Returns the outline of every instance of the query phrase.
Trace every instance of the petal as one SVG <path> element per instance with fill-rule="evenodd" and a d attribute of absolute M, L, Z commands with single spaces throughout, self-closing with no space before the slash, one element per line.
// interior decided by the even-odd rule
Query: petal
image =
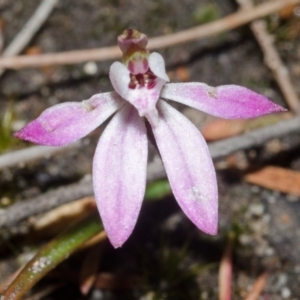
<path fill-rule="evenodd" d="M 163 98 L 179 102 L 218 117 L 227 119 L 246 118 L 251 118 L 270 113 L 283 111 L 287 110 L 270 101 L 265 97 L 250 90 L 244 87 L 233 85 L 225 85 L 214 88 L 202 83 L 177 83 L 175 84 L 167 84 L 162 91 L 161 96 Z"/>
<path fill-rule="evenodd" d="M 111 65 L 109 73 L 110 80 L 112 85 L 115 90 L 120 96 L 128 101 L 129 85 L 131 80 L 130 76 L 130 72 L 127 67 L 123 64 L 119 62 L 115 62 Z"/>
<path fill-rule="evenodd" d="M 100 93 L 87 100 L 80 102 L 68 102 L 59 104 L 45 110 L 38 118 L 31 122 L 22 129 L 14 134 L 15 137 L 43 145 L 58 146 L 66 145 L 79 139 L 86 135 L 97 127 L 107 119 L 111 115 L 125 103 L 116 93 Z"/>
<path fill-rule="evenodd" d="M 143 49 L 145 49 L 148 42 L 148 39 L 146 35 L 136 30 L 132 29 L 125 29 L 122 34 L 118 36 L 118 45 L 119 47 L 123 53 L 128 51 L 131 47 L 137 46 Z"/>
<path fill-rule="evenodd" d="M 218 197 L 216 177 L 214 168 L 207 145 L 201 134 L 193 124 L 181 114 L 164 101 L 162 100 L 158 102 L 158 108 L 160 115 L 160 121 L 153 131 L 166 171 L 171 186 L 175 197 L 184 212 L 197 227 L 206 233 L 213 235 L 217 233 L 218 211 Z"/>
<path fill-rule="evenodd" d="M 156 108 L 156 104 L 161 92 L 161 90 L 165 84 L 169 79 L 165 71 L 165 66 L 164 61 L 161 55 L 155 52 L 150 54 L 148 61 L 150 69 L 156 77 L 155 80 L 154 85 L 150 87 L 145 86 L 141 86 L 134 88 L 129 88 L 131 80 L 130 76 L 131 76 L 130 72 L 127 67 L 123 64 L 119 62 L 114 62 L 111 67 L 109 76 L 112 84 L 116 92 L 123 98 L 132 104 L 138 111 L 140 116 L 145 116 L 154 127 L 158 121 L 158 114 Z"/>
<path fill-rule="evenodd" d="M 159 53 L 155 52 L 154 52 L 152 53 L 151 53 L 148 59 L 149 67 L 153 74 L 164 81 L 163 85 L 164 84 L 170 81 L 168 75 L 166 74 L 165 63 L 163 58 Z"/>
<path fill-rule="evenodd" d="M 93 165 L 93 181 L 96 200 L 99 211 L 107 234 L 111 242 L 114 247 L 120 247 L 125 242 L 132 232 L 138 217 L 145 191 L 146 179 L 147 155 L 148 148 L 146 130 L 144 122 L 138 115 L 135 109 L 130 105 L 126 105 L 117 113 L 108 125 L 102 135 L 99 142 L 95 153 Z"/>

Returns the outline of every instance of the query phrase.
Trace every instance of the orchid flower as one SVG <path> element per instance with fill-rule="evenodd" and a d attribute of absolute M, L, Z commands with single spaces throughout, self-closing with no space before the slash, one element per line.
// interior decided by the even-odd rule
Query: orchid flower
<path fill-rule="evenodd" d="M 109 76 L 115 91 L 97 94 L 81 102 L 66 102 L 47 109 L 36 119 L 15 134 L 16 137 L 39 144 L 55 146 L 63 146 L 84 137 L 111 116 L 113 116 L 103 133 L 96 148 L 93 164 L 93 184 L 97 206 L 108 237 L 114 247 L 120 247 L 128 238 L 134 229 L 140 210 L 145 191 L 148 147 L 146 126 L 145 122 L 149 122 L 174 195 L 180 207 L 187 216 L 199 229 L 208 234 L 213 235 L 217 234 L 218 210 L 218 195 L 216 177 L 212 160 L 206 143 L 200 132 L 188 119 L 169 104 L 169 100 L 176 101 L 218 117 L 231 119 L 240 118 L 251 118 L 270 113 L 286 110 L 273 103 L 263 96 L 243 87 L 235 85 L 225 85 L 214 88 L 203 83 L 170 83 L 166 73 L 164 60 L 160 54 L 146 51 L 147 36 L 135 30 L 130 29 L 124 31 L 118 38 L 118 43 L 123 55 L 123 63 L 114 62 L 110 69 Z"/>

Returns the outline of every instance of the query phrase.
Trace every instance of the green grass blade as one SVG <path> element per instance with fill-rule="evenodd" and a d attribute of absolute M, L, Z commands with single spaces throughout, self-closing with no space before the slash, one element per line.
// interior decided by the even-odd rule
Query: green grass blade
<path fill-rule="evenodd" d="M 149 183 L 146 188 L 145 199 L 148 200 L 158 200 L 162 198 L 171 194 L 172 192 L 170 185 L 168 181 L 168 180 L 163 179 L 165 180 L 160 180 Z"/>
<path fill-rule="evenodd" d="M 98 215 L 97 217 L 90 218 L 83 221 L 73 227 L 68 229 L 41 249 L 38 252 L 25 266 L 15 279 L 10 285 L 5 292 L 2 299 L 11 300 L 16 300 L 21 299 L 24 294 L 51 270 L 57 266 L 60 263 L 66 259 L 88 240 L 99 232 L 103 227 L 100 222 Z"/>

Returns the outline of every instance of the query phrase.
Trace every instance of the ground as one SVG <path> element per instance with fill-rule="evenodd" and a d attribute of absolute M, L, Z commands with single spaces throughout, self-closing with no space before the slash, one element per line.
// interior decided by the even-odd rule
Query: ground
<path fill-rule="evenodd" d="M 299 170 L 299 136 L 291 135 L 275 141 L 280 149 L 287 149 L 273 154 L 270 144 L 234 155 L 235 169 L 224 167 L 224 160 L 216 162 L 219 187 L 220 205 L 219 234 L 215 237 L 210 237 L 198 231 L 181 212 L 171 195 L 157 201 L 145 201 L 134 233 L 122 249 L 114 250 L 108 243 L 102 255 L 99 271 L 114 274 L 135 274 L 143 282 L 125 291 L 118 291 L 96 287 L 86 297 L 81 296 L 75 279 L 85 255 L 81 251 L 57 268 L 66 278 L 57 277 L 59 272 L 41 283 L 37 290 L 58 279 L 67 283 L 43 299 L 218 299 L 218 266 L 227 244 L 229 232 L 236 236 L 233 249 L 233 274 L 232 287 L 233 299 L 243 299 L 259 275 L 266 271 L 271 271 L 263 293 L 259 299 L 300 299 L 300 263 L 299 198 L 249 184 L 243 181 L 242 170 L 238 168 L 245 160 L 251 164 L 271 164 Z M 151 37 L 179 31 L 226 15 L 237 10 L 235 1 L 182 0 L 177 2 L 168 0 L 145 1 L 105 0 L 75 1 L 60 1 L 52 14 L 25 51 L 46 53 L 93 48 L 115 44 L 117 35 L 127 28 L 135 28 Z M 184 80 L 204 82 L 210 85 L 235 84 L 246 86 L 265 95 L 277 103 L 287 106 L 283 97 L 270 72 L 264 64 L 262 53 L 249 28 L 246 26 L 226 33 L 159 51 L 165 57 L 168 74 L 173 82 Z M 81 101 L 100 91 L 108 91 L 112 88 L 107 76 L 111 61 L 93 63 L 6 71 L 0 81 L 1 114 L 12 106 L 14 115 L 13 130 L 18 129 L 37 116 L 47 107 L 66 101 Z M 91 172 L 93 155 L 102 127 L 83 139 L 82 146 L 47 159 L 42 159 L 21 166 L 1 169 L 0 196 L 2 209 L 14 202 L 26 200 L 50 190 L 79 180 Z M 277 49 L 292 74 L 292 79 L 299 94 L 299 38 L 295 32 L 300 25 L 296 15 L 291 14 L 289 19 L 283 19 L 278 14 L 268 17 L 269 30 L 275 34 Z M 28 233 L 15 236 L 11 231 L 3 231 L 0 246 L 0 283 L 22 265 L 46 239 L 34 237 L 30 240 L 30 228 Z M 1 20 L 4 24 L 5 46 L 10 42 L 34 12 L 37 4 L 30 0 L 16 1 L 0 0 Z M 212 118 L 188 108 L 178 106 L 201 130 Z M 31 145 L 13 140 L 9 148 L 2 150 L 7 152 L 30 146 Z M 91 65 L 94 72 L 90 72 Z"/>

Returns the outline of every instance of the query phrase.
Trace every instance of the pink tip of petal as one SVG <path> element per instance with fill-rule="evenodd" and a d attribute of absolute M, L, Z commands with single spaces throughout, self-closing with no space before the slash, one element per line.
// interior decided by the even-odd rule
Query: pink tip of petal
<path fill-rule="evenodd" d="M 15 133 L 14 132 L 14 137 L 37 144 L 53 146 L 62 146 L 68 144 L 67 140 L 66 135 L 63 135 L 59 136 L 52 133 L 55 131 L 54 128 L 48 127 L 48 123 L 44 123 L 39 120 L 39 118 L 35 120 L 34 120 L 28 124 L 22 129 Z"/>
<path fill-rule="evenodd" d="M 45 130 L 47 132 L 41 123 L 40 123 L 36 121 L 33 121 L 28 124 L 24 128 L 13 134 L 14 137 L 25 140 L 25 141 L 29 141 L 33 143 L 46 145 L 50 145 L 50 141 L 48 141 L 44 138 L 45 134 Z M 65 143 L 61 142 L 56 142 L 55 147 L 57 143 L 62 145 Z"/>
<path fill-rule="evenodd" d="M 224 113 L 225 117 L 228 113 L 227 109 L 228 110 L 235 110 L 234 118 L 252 118 L 271 113 L 287 111 L 288 110 L 276 104 L 268 99 L 264 96 L 253 91 L 247 88 L 235 85 L 225 85 L 223 86 L 217 87 L 216 91 L 221 101 L 223 101 L 226 103 L 233 102 L 233 107 L 224 108 Z"/>

